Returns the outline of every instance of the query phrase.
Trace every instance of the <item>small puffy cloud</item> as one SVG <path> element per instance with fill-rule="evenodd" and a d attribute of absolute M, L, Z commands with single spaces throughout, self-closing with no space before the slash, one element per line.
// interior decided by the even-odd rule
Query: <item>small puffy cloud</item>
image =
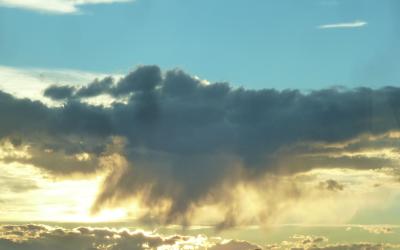
<path fill-rule="evenodd" d="M 108 92 L 106 91 L 110 88 L 114 81 L 114 79 L 110 77 L 107 77 L 101 80 L 96 79 L 95 81 L 87 85 L 82 87 L 77 91 L 76 96 L 82 98 L 86 98 L 98 96 L 102 94 L 104 94 Z"/>
<path fill-rule="evenodd" d="M 361 226 L 361 228 L 371 233 L 376 234 L 390 234 L 394 232 L 392 227 L 388 226 L 374 225 L 370 226 Z"/>
<path fill-rule="evenodd" d="M 323 182 L 320 182 L 318 186 L 321 189 L 325 189 L 329 191 L 342 191 L 344 189 L 344 185 L 334 180 L 330 179 Z"/>
<path fill-rule="evenodd" d="M 53 85 L 46 88 L 46 90 L 44 92 L 44 96 L 48 97 L 54 100 L 62 100 L 70 98 L 72 96 L 74 89 L 73 87 L 69 86 L 57 86 Z"/>
<path fill-rule="evenodd" d="M 221 243 L 217 243 L 217 244 L 209 248 L 209 250 L 260 250 L 263 248 L 255 244 L 250 243 L 246 241 L 230 240 L 227 241 L 222 241 Z"/>
<path fill-rule="evenodd" d="M 279 244 L 275 244 L 269 245 L 266 246 L 266 249 L 276 250 L 287 249 L 312 249 L 316 247 L 322 246 L 327 244 L 328 240 L 326 237 L 322 236 L 304 235 L 300 234 L 296 234 L 289 238 L 289 240 L 283 241 Z"/>
<path fill-rule="evenodd" d="M 302 235 L 296 235 L 298 234 L 294 235 L 293 234 L 292 239 L 297 243 L 299 243 L 303 245 L 313 245 L 323 243 L 328 241 L 328 239 L 326 237 L 322 236 Z"/>

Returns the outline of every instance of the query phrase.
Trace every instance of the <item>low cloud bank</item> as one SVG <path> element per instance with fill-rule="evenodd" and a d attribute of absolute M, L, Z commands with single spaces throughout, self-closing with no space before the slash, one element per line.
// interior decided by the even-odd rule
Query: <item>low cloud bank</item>
<path fill-rule="evenodd" d="M 134 231 L 130 231 L 126 229 L 120 230 L 105 228 L 80 227 L 72 229 L 68 229 L 60 227 L 54 227 L 43 225 L 28 224 L 26 225 L 8 225 L 0 226 L 0 249 L 15 250 L 52 250 L 56 249 L 65 250 L 144 250 L 156 249 L 158 250 L 167 249 L 174 249 L 223 250 L 227 249 L 232 250 L 238 249 L 243 250 L 252 250 L 258 248 L 258 246 L 244 241 L 223 241 L 218 238 L 208 238 L 204 235 L 192 236 L 184 236 L 178 235 L 166 236 L 162 236 L 158 234 L 138 230 Z"/>

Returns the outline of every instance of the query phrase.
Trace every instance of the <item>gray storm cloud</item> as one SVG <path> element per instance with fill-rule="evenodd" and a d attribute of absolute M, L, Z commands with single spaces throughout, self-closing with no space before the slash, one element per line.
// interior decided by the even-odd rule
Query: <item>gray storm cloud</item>
<path fill-rule="evenodd" d="M 7 158 L 2 160 L 29 162 L 54 174 L 63 175 L 78 173 L 93 173 L 103 166 L 100 159 L 115 152 L 116 147 L 125 160 L 124 167 L 116 167 L 104 184 L 93 208 L 95 213 L 104 205 L 109 205 L 136 195 L 145 190 L 147 194 L 143 201 L 150 206 L 155 206 L 164 199 L 170 199 L 172 203 L 167 221 L 181 220 L 191 207 L 218 191 L 224 184 L 246 179 L 250 180 L 267 172 L 299 172 L 320 165 L 326 158 L 316 158 L 309 162 L 300 162 L 296 164 L 281 164 L 278 152 L 292 145 L 304 143 L 338 143 L 350 140 L 366 134 L 379 135 L 399 128 L 400 108 L 400 88 L 388 87 L 379 89 L 361 88 L 347 90 L 327 89 L 303 93 L 297 90 L 286 90 L 280 91 L 272 89 L 252 90 L 231 87 L 228 83 L 206 84 L 180 70 L 172 70 L 164 73 L 156 66 L 141 66 L 118 81 L 110 77 L 97 80 L 84 87 L 52 86 L 45 90 L 45 96 L 57 100 L 64 100 L 65 104 L 61 107 L 49 107 L 40 102 L 17 98 L 0 91 L 0 138 L 10 140 L 16 148 L 29 143 L 32 157 L 28 159 Z M 82 101 L 86 98 L 107 94 L 115 99 L 126 98 L 126 103 L 116 102 L 108 107 L 90 105 Z M 338 165 L 344 167 L 362 165 L 364 158 L 335 158 Z M 392 163 L 377 159 L 376 165 L 368 167 L 373 168 Z M 84 161 L 75 156 L 86 152 L 91 157 Z M 115 146 L 115 138 L 122 138 L 119 147 Z"/>

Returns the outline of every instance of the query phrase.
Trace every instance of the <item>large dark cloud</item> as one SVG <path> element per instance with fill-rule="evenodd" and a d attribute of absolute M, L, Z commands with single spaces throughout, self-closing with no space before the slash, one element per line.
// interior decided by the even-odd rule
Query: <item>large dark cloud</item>
<path fill-rule="evenodd" d="M 109 149 L 115 147 L 114 137 L 124 138 L 117 153 L 126 158 L 125 167 L 116 167 L 105 183 L 94 207 L 95 212 L 105 204 L 112 204 L 146 190 L 143 201 L 153 207 L 165 198 L 173 200 L 168 215 L 168 220 L 185 220 L 185 215 L 193 205 L 203 200 L 226 183 L 234 183 L 236 179 L 254 178 L 270 171 L 282 171 L 297 172 L 324 165 L 328 160 L 332 167 L 353 167 L 376 168 L 392 163 L 384 159 L 353 158 L 346 156 L 329 158 L 318 156 L 306 161 L 282 161 L 281 149 L 297 144 L 317 143 L 328 144 L 344 142 L 365 134 L 376 135 L 399 129 L 400 107 L 400 88 L 388 87 L 379 89 L 361 88 L 345 90 L 341 89 L 327 89 L 303 93 L 297 90 L 286 90 L 280 91 L 272 89 L 252 90 L 231 87 L 228 83 L 204 84 L 199 80 L 179 70 L 169 71 L 163 74 L 157 66 L 143 66 L 117 81 L 111 78 L 102 79 L 80 88 L 52 86 L 45 91 L 46 95 L 56 100 L 65 99 L 64 106 L 51 108 L 41 103 L 25 99 L 19 99 L 0 91 L 0 138 L 7 138 L 17 144 L 30 144 L 33 158 L 26 160 L 57 174 L 88 173 L 96 171 L 100 165 L 99 159 L 116 152 Z M 86 98 L 106 94 L 116 99 L 127 98 L 127 102 L 116 102 L 108 107 L 89 105 L 82 101 Z M 83 161 L 74 156 L 85 152 L 91 157 Z"/>

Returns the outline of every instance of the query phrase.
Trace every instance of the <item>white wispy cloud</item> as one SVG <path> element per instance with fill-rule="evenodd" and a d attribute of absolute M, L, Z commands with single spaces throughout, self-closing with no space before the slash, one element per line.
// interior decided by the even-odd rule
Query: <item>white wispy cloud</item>
<path fill-rule="evenodd" d="M 97 78 L 100 79 L 111 75 L 113 78 L 118 79 L 122 77 L 122 75 L 116 74 L 93 72 L 82 71 L 66 69 L 56 69 L 34 68 L 17 68 L 0 65 L 0 90 L 11 94 L 20 98 L 28 98 L 34 100 L 39 100 L 48 104 L 54 104 L 54 103 L 43 97 L 43 91 L 51 85 L 59 85 L 80 86 L 88 84 Z M 100 103 L 107 105 L 111 100 L 104 102 L 104 98 L 92 98 L 91 104 Z"/>
<path fill-rule="evenodd" d="M 0 0 L 0 6 L 6 7 L 27 9 L 40 12 L 45 12 L 57 14 L 69 14 L 78 13 L 81 11 L 80 8 L 82 5 L 97 4 L 108 4 L 117 3 L 130 2 L 133 0 Z"/>
<path fill-rule="evenodd" d="M 30 98 L 36 100 L 42 98 L 42 91 L 49 86 L 53 84 L 70 85 L 81 85 L 86 84 L 92 81 L 96 78 L 101 78 L 109 74 L 107 74 L 88 72 L 73 70 L 57 69 L 23 68 L 14 68 L 0 65 L 0 90 L 2 90 L 22 98 Z"/>
<path fill-rule="evenodd" d="M 336 29 L 353 28 L 360 28 L 367 25 L 368 23 L 365 21 L 359 20 L 355 20 L 357 21 L 341 23 L 327 24 L 321 25 L 316 28 L 320 29 Z"/>

